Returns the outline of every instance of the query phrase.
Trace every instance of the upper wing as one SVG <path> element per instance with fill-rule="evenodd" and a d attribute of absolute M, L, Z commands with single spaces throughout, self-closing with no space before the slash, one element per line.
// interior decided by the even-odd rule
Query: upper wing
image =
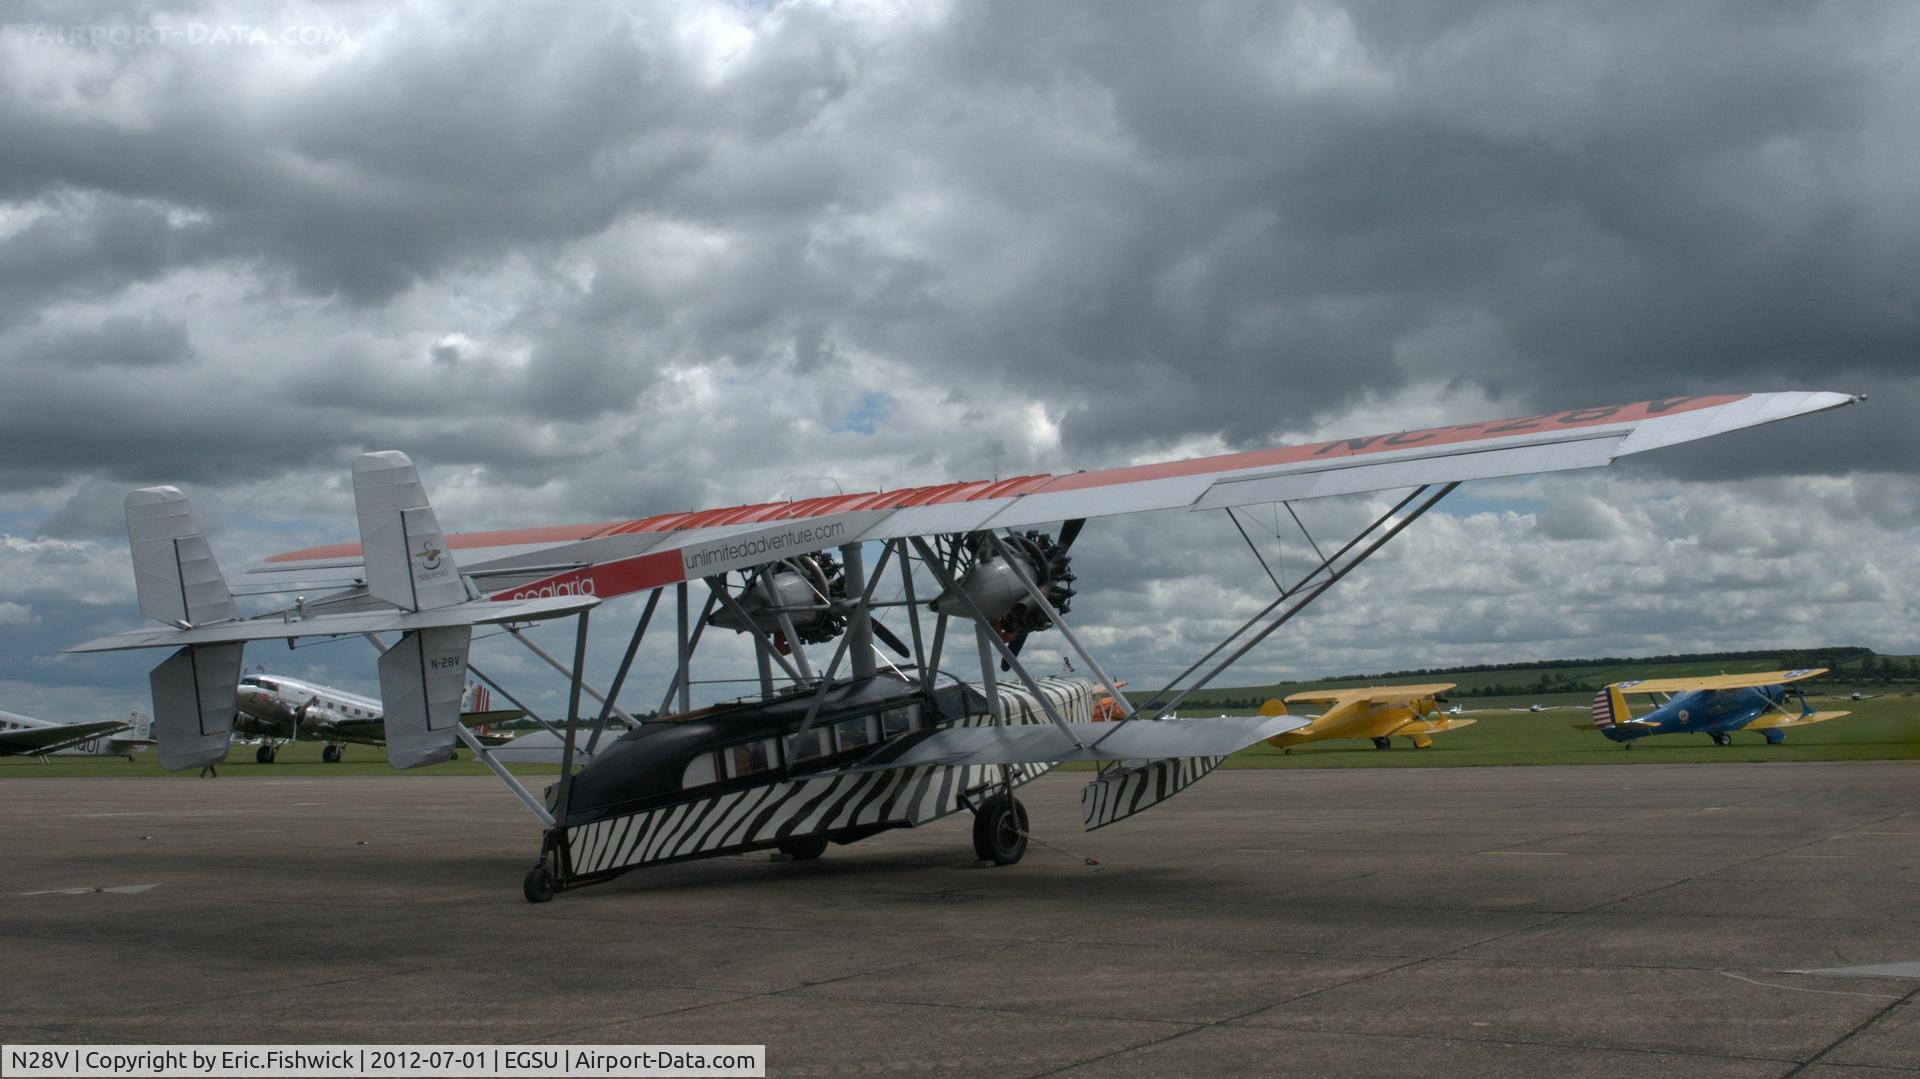
<path fill-rule="evenodd" d="M 1176 720 L 1138 720 L 1125 723 L 1074 723 L 1066 725 L 1080 745 L 1075 746 L 1055 725 L 1042 724 L 947 727 L 894 739 L 864 760 L 832 774 L 932 765 L 1007 764 L 1225 756 L 1271 736 L 1306 725 L 1302 717 L 1222 717 Z"/>
<path fill-rule="evenodd" d="M 1057 475 L 1043 474 L 668 514 L 629 520 L 445 536 L 466 571 L 495 600 L 583 594 L 604 598 L 765 563 L 775 558 L 862 541 L 1035 525 L 1057 521 L 1178 508 L 1197 510 L 1606 465 L 1619 457 L 1847 404 L 1858 398 L 1836 393 L 1790 392 L 1683 397 L 1274 448 L 1201 458 Z M 339 544 L 274 555 L 248 574 L 264 591 L 358 582 L 364 577 L 359 544 Z"/>
<path fill-rule="evenodd" d="M 1454 683 L 1369 687 L 1304 691 L 1290 695 L 1285 699 L 1287 703 L 1401 703 L 1435 696 L 1456 688 Z"/>
<path fill-rule="evenodd" d="M 1635 693 L 1673 693 L 1697 690 L 1725 690 L 1783 684 L 1814 677 L 1827 672 L 1827 668 L 1797 669 L 1797 670 L 1665 679 L 1631 680 L 1614 684 L 1623 691 Z"/>
<path fill-rule="evenodd" d="M 0 749 L 9 754 L 36 754 L 49 753 L 83 743 L 102 735 L 130 729 L 128 724 L 118 721 L 97 722 L 29 728 L 0 731 Z"/>

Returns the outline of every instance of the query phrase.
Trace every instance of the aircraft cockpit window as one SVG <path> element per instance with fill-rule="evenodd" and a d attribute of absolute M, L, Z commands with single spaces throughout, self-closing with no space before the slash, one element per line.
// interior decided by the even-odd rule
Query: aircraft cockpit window
<path fill-rule="evenodd" d="M 817 726 L 793 741 L 789 759 L 796 761 L 816 758 L 828 755 L 831 751 L 829 734 L 826 728 Z"/>
<path fill-rule="evenodd" d="M 833 725 L 833 734 L 836 751 L 843 752 L 873 744 L 878 740 L 878 716 L 865 716 L 840 721 Z"/>
<path fill-rule="evenodd" d="M 692 759 L 685 768 L 682 779 L 682 789 L 701 786 L 715 782 L 717 778 L 715 767 L 715 755 L 710 752 L 703 752 Z"/>
<path fill-rule="evenodd" d="M 239 684 L 245 686 L 255 686 L 260 685 L 260 679 L 256 676 L 246 676 L 241 679 Z"/>
<path fill-rule="evenodd" d="M 919 706 L 916 702 L 889 709 L 881 714 L 880 718 L 881 740 L 888 740 L 910 732 L 918 727 Z"/>
<path fill-rule="evenodd" d="M 727 778 L 734 778 L 767 770 L 772 767 L 775 754 L 774 739 L 769 738 L 730 747 L 720 751 L 725 763 Z"/>

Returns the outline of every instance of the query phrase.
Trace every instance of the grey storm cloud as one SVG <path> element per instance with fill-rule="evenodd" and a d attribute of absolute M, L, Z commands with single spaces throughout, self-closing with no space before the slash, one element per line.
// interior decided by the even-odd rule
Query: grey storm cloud
<path fill-rule="evenodd" d="M 353 452 L 404 446 L 435 475 L 450 524 L 601 518 L 846 488 L 1076 467 L 1433 422 L 1576 407 L 1682 393 L 1813 387 L 1870 393 L 1866 408 L 1636 460 L 1620 482 L 1748 485 L 1796 474 L 1789 497 L 1879 506 L 1871 526 L 1904 536 L 1919 459 L 1905 425 L 1920 403 L 1919 131 L 1920 13 L 1895 2 L 1807 6 L 1306 3 L 848 5 L 828 3 L 603 5 L 11 6 L 0 20 L 0 518 L 60 542 L 113 542 L 116 492 L 136 483 L 177 482 L 228 506 L 247 555 L 339 533 L 340 479 Z M 1214 596 L 1231 559 L 1193 568 L 1161 542 L 1089 535 L 1087 552 L 1134 559 L 1099 597 L 1139 617 Z M 1513 571 L 1550 577 L 1562 547 L 1626 542 L 1604 495 L 1544 500 L 1538 522 L 1509 529 L 1547 545 Z M 89 35 L 185 24 L 258 28 L 254 43 Z M 1427 629 L 1446 640 L 1525 639 L 1491 607 Z M 1173 599 L 1126 597 L 1137 580 L 1185 581 Z M 35 592 L 41 626 L 72 623 Z"/>

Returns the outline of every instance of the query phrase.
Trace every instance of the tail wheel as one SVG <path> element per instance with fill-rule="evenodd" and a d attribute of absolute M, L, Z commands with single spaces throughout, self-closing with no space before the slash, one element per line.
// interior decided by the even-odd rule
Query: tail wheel
<path fill-rule="evenodd" d="M 973 833 L 974 850 L 979 858 L 1000 865 L 1011 865 L 1022 859 L 1028 844 L 1028 817 L 1024 805 L 1009 794 L 1001 793 L 986 799 L 975 814 Z"/>
<path fill-rule="evenodd" d="M 777 848 L 780 852 L 797 861 L 811 860 L 820 857 L 825 851 L 828 845 L 828 839 L 823 836 L 815 836 L 787 840 L 780 843 Z"/>

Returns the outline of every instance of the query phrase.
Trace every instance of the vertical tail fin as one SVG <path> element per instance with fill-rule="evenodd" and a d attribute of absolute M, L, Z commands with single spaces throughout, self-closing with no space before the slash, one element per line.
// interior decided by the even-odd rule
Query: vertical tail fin
<path fill-rule="evenodd" d="M 1627 722 L 1632 718 L 1630 710 L 1623 693 L 1617 685 L 1608 685 L 1595 694 L 1592 706 L 1595 727 L 1603 729 Z"/>
<path fill-rule="evenodd" d="M 229 588 L 184 495 L 172 486 L 135 489 L 124 501 L 139 606 L 144 616 L 173 625 L 214 623 L 238 617 Z M 239 642 L 185 647 L 151 670 L 149 677 L 154 706 L 152 727 L 162 768 L 176 771 L 225 759 L 235 715 L 234 688 L 240 676 L 243 648 Z"/>
<path fill-rule="evenodd" d="M 236 712 L 235 688 L 241 673 L 243 646 L 237 642 L 183 647 L 149 672 L 155 715 L 154 728 L 159 760 L 164 770 L 175 771 L 225 760 Z"/>
<path fill-rule="evenodd" d="M 411 631 L 381 655 L 378 665 L 385 741 L 390 764 L 398 770 L 441 762 L 451 757 L 457 737 L 472 629 L 469 625 Z"/>
<path fill-rule="evenodd" d="M 399 450 L 361 454 L 352 465 L 353 484 L 368 590 L 372 596 L 408 611 L 442 608 L 464 602 L 469 597 L 413 463 Z"/>
<path fill-rule="evenodd" d="M 1260 707 L 1259 714 L 1263 716 L 1283 716 L 1288 715 L 1285 705 L 1280 699 L 1274 698 L 1267 701 Z"/>
<path fill-rule="evenodd" d="M 125 508 L 139 607 L 144 616 L 167 624 L 216 622 L 236 618 L 237 612 L 223 574 L 191 512 L 187 498 L 175 487 L 159 486 L 135 490 L 125 497 Z"/>

